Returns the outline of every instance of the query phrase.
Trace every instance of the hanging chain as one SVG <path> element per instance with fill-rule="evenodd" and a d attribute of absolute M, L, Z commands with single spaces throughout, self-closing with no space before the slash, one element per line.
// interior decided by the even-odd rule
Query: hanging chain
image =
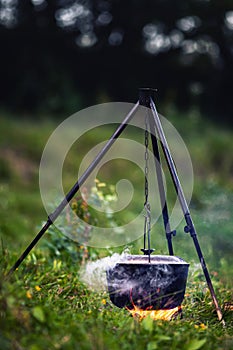
<path fill-rule="evenodd" d="M 145 200 L 144 204 L 145 212 L 144 233 L 144 254 L 148 254 L 149 258 L 149 263 L 150 261 L 150 255 L 151 251 L 150 246 L 150 239 L 151 221 L 151 217 L 150 204 L 148 199 L 149 193 L 148 188 L 149 188 L 148 184 L 149 156 L 149 152 L 148 148 L 149 144 L 148 117 L 149 117 L 147 114 L 145 124 L 145 170 L 144 168 L 145 174 Z M 146 249 L 146 236 L 148 240 L 148 249 Z"/>
<path fill-rule="evenodd" d="M 145 201 L 144 205 L 146 205 L 148 202 L 148 164 L 149 156 L 148 147 L 149 141 L 148 124 L 148 117 L 146 117 L 146 123 L 145 128 L 146 126 L 145 135 L 145 171 Z"/>

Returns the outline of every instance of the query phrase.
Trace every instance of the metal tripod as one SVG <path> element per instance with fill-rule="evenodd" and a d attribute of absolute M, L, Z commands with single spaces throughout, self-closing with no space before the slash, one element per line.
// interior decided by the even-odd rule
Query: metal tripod
<path fill-rule="evenodd" d="M 217 314 L 219 320 L 225 325 L 223 318 L 222 312 L 219 306 L 208 270 L 198 240 L 196 231 L 191 216 L 176 169 L 174 162 L 171 155 L 157 111 L 153 98 L 154 90 L 149 88 L 143 88 L 139 90 L 139 100 L 125 118 L 93 161 L 67 194 L 56 209 L 48 217 L 47 221 L 33 240 L 25 250 L 9 271 L 6 277 L 9 277 L 18 267 L 36 244 L 48 229 L 58 217 L 74 196 L 90 175 L 114 143 L 122 133 L 134 116 L 140 105 L 146 107 L 149 111 L 150 115 L 149 122 L 149 126 L 153 151 L 156 160 L 155 164 L 159 190 L 164 225 L 168 246 L 169 255 L 173 255 L 172 237 L 177 233 L 171 230 L 162 175 L 158 143 L 159 142 L 167 164 L 180 204 L 186 223 L 184 229 L 185 233 L 189 233 L 193 240 L 201 265 Z M 145 253 L 150 255 L 151 252 L 149 239 L 148 241 L 149 245 L 147 251 L 144 245 Z"/>

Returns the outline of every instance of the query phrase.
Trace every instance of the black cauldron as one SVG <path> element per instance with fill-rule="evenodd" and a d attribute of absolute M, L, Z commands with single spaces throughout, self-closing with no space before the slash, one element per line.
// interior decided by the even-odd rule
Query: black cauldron
<path fill-rule="evenodd" d="M 152 309 L 156 310 L 161 309 L 171 309 L 181 305 L 183 300 L 185 291 L 189 264 L 180 258 L 175 256 L 155 255 L 150 257 L 150 264 L 147 255 L 127 255 L 115 265 L 106 271 L 109 295 L 113 304 L 120 308 L 126 307 L 132 310 L 135 306 L 144 310 Z"/>

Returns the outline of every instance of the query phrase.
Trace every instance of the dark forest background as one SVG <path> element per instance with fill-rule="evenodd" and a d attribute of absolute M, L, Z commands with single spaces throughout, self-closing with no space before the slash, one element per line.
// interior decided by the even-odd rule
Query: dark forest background
<path fill-rule="evenodd" d="M 185 110 L 195 107 L 208 117 L 221 122 L 232 123 L 233 51 L 233 0 L 108 0 L 0 0 L 0 41 L 1 45 L 0 64 L 1 89 L 0 102 L 2 109 L 17 112 L 19 117 L 23 113 L 35 113 L 58 116 L 64 113 L 71 113 L 90 105 L 107 101 L 136 102 L 138 87 L 147 86 L 158 88 L 157 98 L 159 103 L 175 105 L 178 110 Z"/>

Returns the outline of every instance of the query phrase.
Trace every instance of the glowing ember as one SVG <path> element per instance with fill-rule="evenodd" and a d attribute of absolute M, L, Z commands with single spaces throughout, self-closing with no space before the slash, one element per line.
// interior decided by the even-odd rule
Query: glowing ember
<path fill-rule="evenodd" d="M 174 318 L 179 314 L 181 313 L 181 306 L 176 307 L 172 309 L 156 310 L 143 310 L 134 305 L 134 309 L 127 309 L 131 314 L 133 317 L 138 318 L 141 320 L 149 316 L 154 320 L 164 320 L 169 321 Z"/>

